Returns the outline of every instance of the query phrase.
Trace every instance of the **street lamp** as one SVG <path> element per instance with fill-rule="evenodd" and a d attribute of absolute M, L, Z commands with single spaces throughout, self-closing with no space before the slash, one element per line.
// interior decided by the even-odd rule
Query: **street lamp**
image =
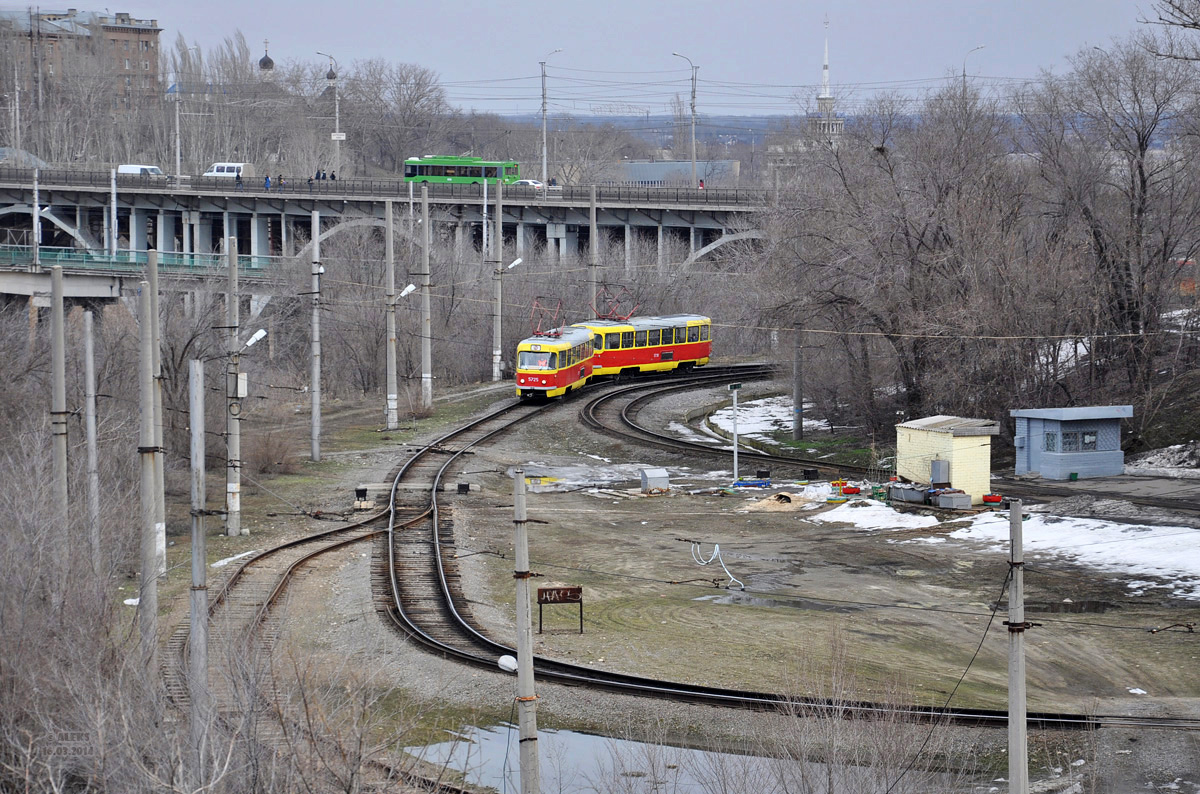
<path fill-rule="evenodd" d="M 542 164 L 541 179 L 543 186 L 548 184 L 547 177 L 547 95 L 546 72 L 546 63 L 549 57 L 562 51 L 561 47 L 548 53 L 540 63 L 541 71 L 542 101 L 541 109 L 542 119 Z"/>
<path fill-rule="evenodd" d="M 181 83 L 179 70 L 177 68 L 174 90 L 174 111 L 175 133 L 175 171 L 177 183 L 182 176 L 181 167 L 181 142 L 180 121 Z M 194 50 L 199 50 L 199 46 L 193 46 L 185 49 L 181 57 L 186 58 L 188 53 Z"/>
<path fill-rule="evenodd" d="M 330 62 L 330 68 L 326 75 L 327 84 L 333 89 L 335 104 L 335 128 L 332 138 L 334 146 L 334 162 L 332 170 L 336 173 L 340 168 L 340 142 L 342 138 L 340 130 L 340 109 L 337 80 L 338 76 L 335 70 L 337 62 L 333 56 L 317 50 L 316 54 L 329 58 Z"/>
<path fill-rule="evenodd" d="M 967 58 L 974 52 L 985 48 L 986 45 L 979 45 L 968 51 L 964 56 L 962 70 L 962 89 L 965 96 L 966 91 L 966 73 L 965 69 Z"/>
<path fill-rule="evenodd" d="M 495 303 L 493 329 L 493 381 L 499 381 L 501 377 L 502 342 L 501 327 L 502 305 L 502 276 L 504 271 L 513 268 L 522 262 L 522 258 L 518 258 L 502 269 L 498 260 L 494 274 L 494 297 Z"/>
<path fill-rule="evenodd" d="M 688 62 L 691 69 L 691 187 L 696 188 L 698 184 L 696 174 L 696 153 L 695 132 L 696 110 L 696 95 L 698 67 L 693 64 L 690 58 L 677 52 L 673 52 L 674 56 L 682 58 Z"/>

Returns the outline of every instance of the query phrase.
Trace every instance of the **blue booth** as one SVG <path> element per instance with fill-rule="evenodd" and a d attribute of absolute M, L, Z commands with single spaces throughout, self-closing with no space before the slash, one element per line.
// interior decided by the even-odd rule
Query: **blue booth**
<path fill-rule="evenodd" d="M 1121 419 L 1133 417 L 1133 405 L 1010 410 L 1010 414 L 1017 421 L 1014 442 L 1016 450 L 1015 474 L 1038 474 L 1044 479 L 1059 480 L 1118 475 L 1123 473 L 1124 457 L 1121 447 Z"/>

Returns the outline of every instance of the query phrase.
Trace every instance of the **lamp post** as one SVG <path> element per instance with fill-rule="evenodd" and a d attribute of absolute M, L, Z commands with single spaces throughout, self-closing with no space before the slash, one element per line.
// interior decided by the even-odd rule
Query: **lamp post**
<path fill-rule="evenodd" d="M 548 184 L 547 177 L 547 96 L 546 69 L 546 64 L 549 57 L 563 50 L 559 48 L 548 53 L 540 63 L 541 71 L 542 103 L 541 107 L 542 121 L 542 163 L 541 180 L 544 185 Z"/>
<path fill-rule="evenodd" d="M 494 272 L 494 299 L 495 303 L 493 329 L 493 372 L 492 381 L 501 381 L 502 337 L 501 331 L 502 317 L 502 276 L 505 270 L 514 268 L 522 262 L 522 258 L 517 258 L 505 268 L 501 267 L 498 260 Z"/>
<path fill-rule="evenodd" d="M 181 166 L 181 140 L 180 117 L 180 106 L 182 89 L 180 75 L 177 69 L 174 90 L 175 155 L 175 171 L 177 182 L 182 175 Z M 199 50 L 198 46 L 189 47 L 184 50 L 183 57 L 187 57 L 188 53 L 194 50 Z"/>
<path fill-rule="evenodd" d="M 335 105 L 335 128 L 332 138 L 334 146 L 334 161 L 332 170 L 336 173 L 340 168 L 340 143 L 341 139 L 340 126 L 340 106 L 337 80 L 338 76 L 335 69 L 337 62 L 334 56 L 318 51 L 316 53 L 330 59 L 330 68 L 326 75 L 327 84 L 333 89 Z"/>
<path fill-rule="evenodd" d="M 673 52 L 674 56 L 682 58 L 688 62 L 691 69 L 691 101 L 690 105 L 691 113 L 691 185 L 694 189 L 698 186 L 696 174 L 696 147 L 695 134 L 696 112 L 696 96 L 698 67 L 693 64 L 690 58 L 677 52 Z"/>
<path fill-rule="evenodd" d="M 962 89 L 964 96 L 966 93 L 966 73 L 965 69 L 967 58 L 974 52 L 985 48 L 985 45 L 979 45 L 968 51 L 964 56 L 962 68 Z"/>

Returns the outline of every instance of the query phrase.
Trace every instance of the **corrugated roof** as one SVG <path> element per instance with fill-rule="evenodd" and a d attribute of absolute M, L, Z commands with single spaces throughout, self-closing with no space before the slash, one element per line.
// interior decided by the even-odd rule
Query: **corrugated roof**
<path fill-rule="evenodd" d="M 895 425 L 898 427 L 951 434 L 955 436 L 999 435 L 999 425 L 997 421 L 982 419 L 966 418 L 944 415 L 936 415 L 902 423 Z"/>

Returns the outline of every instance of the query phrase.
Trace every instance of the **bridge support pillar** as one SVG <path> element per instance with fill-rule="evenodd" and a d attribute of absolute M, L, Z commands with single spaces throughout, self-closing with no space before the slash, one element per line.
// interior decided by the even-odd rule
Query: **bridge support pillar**
<path fill-rule="evenodd" d="M 224 249 L 227 247 L 229 238 L 236 236 L 236 219 L 231 217 L 230 211 L 223 211 L 222 216 L 223 222 L 222 253 L 228 253 Z"/>
<path fill-rule="evenodd" d="M 199 216 L 197 220 L 196 229 L 195 249 L 196 253 L 207 254 L 213 253 L 213 220 L 212 216 L 198 213 Z"/>
<path fill-rule="evenodd" d="M 182 226 L 181 230 L 182 246 L 182 253 L 190 255 L 193 251 L 192 243 L 193 233 L 193 229 L 192 212 L 186 210 L 181 213 Z"/>
<path fill-rule="evenodd" d="M 466 224 L 461 220 L 455 223 L 454 234 L 454 248 L 456 260 L 461 261 L 465 260 L 465 234 Z"/>
<path fill-rule="evenodd" d="M 633 232 L 631 224 L 627 223 L 624 226 L 624 260 L 626 273 L 630 272 L 632 268 L 632 236 Z"/>
<path fill-rule="evenodd" d="M 660 273 L 664 268 L 665 263 L 664 254 L 665 245 L 664 240 L 664 227 L 660 222 L 657 226 L 657 266 Z"/>
<path fill-rule="evenodd" d="M 149 247 L 147 236 L 147 221 L 146 212 L 135 207 L 131 207 L 129 225 L 129 248 L 130 252 L 144 250 Z"/>
<path fill-rule="evenodd" d="M 518 222 L 516 225 L 516 240 L 515 238 L 516 254 L 517 257 L 523 257 L 525 250 L 525 242 L 526 228 L 524 222 Z"/>
<path fill-rule="evenodd" d="M 689 254 L 695 254 L 697 247 L 697 228 L 694 226 L 689 226 Z"/>
<path fill-rule="evenodd" d="M 270 255 L 269 224 L 269 216 L 257 213 L 251 215 L 250 251 L 252 266 L 255 267 L 259 266 L 257 257 Z"/>
<path fill-rule="evenodd" d="M 291 230 L 287 214 L 284 211 L 280 216 L 280 256 L 289 257 L 293 255 L 292 248 L 293 234 Z"/>
<path fill-rule="evenodd" d="M 177 250 L 176 241 L 176 223 L 177 217 L 175 213 L 159 210 L 156 225 L 156 250 L 160 252 L 173 252 Z"/>

